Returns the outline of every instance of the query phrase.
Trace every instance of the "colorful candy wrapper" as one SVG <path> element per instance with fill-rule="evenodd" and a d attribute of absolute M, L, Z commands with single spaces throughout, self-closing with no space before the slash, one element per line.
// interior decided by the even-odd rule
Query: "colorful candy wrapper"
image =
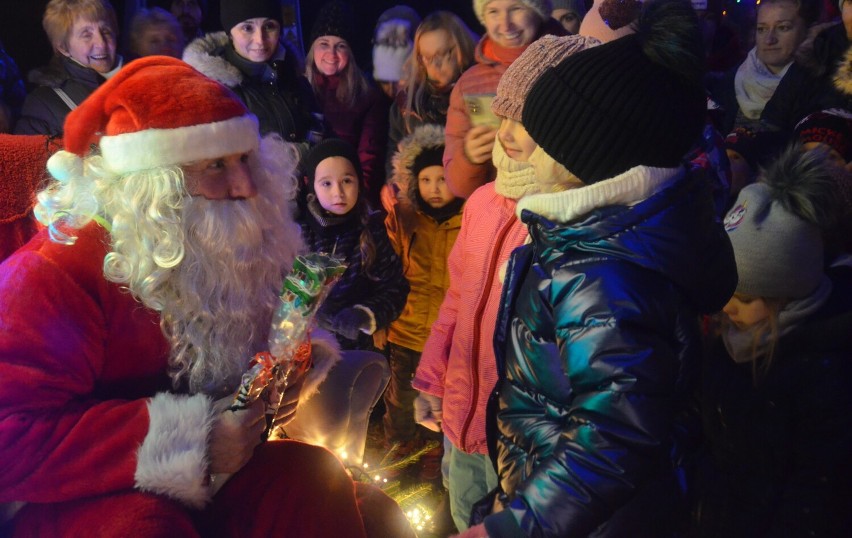
<path fill-rule="evenodd" d="M 268 339 L 269 351 L 255 355 L 242 379 L 231 409 L 238 410 L 247 407 L 260 397 L 266 402 L 267 414 L 275 417 L 291 376 L 303 374 L 310 366 L 311 357 L 310 344 L 310 333 L 316 312 L 346 268 L 345 264 L 338 258 L 323 253 L 313 253 L 296 257 L 291 271 L 285 279 L 279 305 L 274 314 Z"/>

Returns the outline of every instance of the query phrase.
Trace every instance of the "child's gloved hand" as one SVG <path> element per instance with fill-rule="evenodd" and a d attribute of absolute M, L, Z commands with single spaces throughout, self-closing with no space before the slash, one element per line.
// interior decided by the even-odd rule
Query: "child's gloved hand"
<path fill-rule="evenodd" d="M 414 401 L 414 421 L 429 429 L 437 432 L 441 432 L 442 412 L 442 399 L 436 396 L 426 393 L 420 392 Z"/>
<path fill-rule="evenodd" d="M 357 339 L 358 333 L 362 330 L 369 329 L 371 322 L 369 313 L 360 308 L 351 307 L 341 310 L 334 318 L 332 322 L 332 330 L 348 339 L 353 340 Z"/>

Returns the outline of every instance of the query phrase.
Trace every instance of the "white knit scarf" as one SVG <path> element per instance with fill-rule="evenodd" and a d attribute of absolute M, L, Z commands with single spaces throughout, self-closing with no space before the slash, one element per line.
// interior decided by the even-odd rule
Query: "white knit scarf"
<path fill-rule="evenodd" d="M 497 171 L 494 188 L 497 194 L 513 200 L 517 200 L 526 195 L 538 192 L 539 187 L 536 180 L 534 167 L 530 163 L 515 160 L 508 156 L 498 138 L 495 142 L 492 153 L 492 161 Z"/>
<path fill-rule="evenodd" d="M 772 97 L 778 85 L 792 63 L 792 61 L 777 74 L 773 74 L 757 56 L 756 47 L 751 49 L 745 61 L 741 64 L 736 73 L 734 82 L 736 98 L 740 109 L 745 117 L 752 120 L 759 119 L 766 104 Z"/>

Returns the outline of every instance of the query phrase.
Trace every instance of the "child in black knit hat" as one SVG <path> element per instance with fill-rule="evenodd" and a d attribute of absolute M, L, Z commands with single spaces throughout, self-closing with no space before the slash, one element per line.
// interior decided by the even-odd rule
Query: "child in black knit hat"
<path fill-rule="evenodd" d="M 703 131 L 706 101 L 701 82 L 703 53 L 697 17 L 686 0 L 661 0 L 644 4 L 633 34 L 572 54 L 538 78 L 528 93 L 522 113 L 522 124 L 538 146 L 529 157 L 543 191 L 520 198 L 516 213 L 529 227 L 531 243 L 515 250 L 508 264 L 494 338 L 498 377 L 488 410 L 488 438 L 500 480 L 500 489 L 473 512 L 478 524 L 461 536 L 673 536 L 687 511 L 675 475 L 690 440 L 682 439 L 684 413 L 700 360 L 700 314 L 719 311 L 736 286 L 736 272 L 730 243 L 715 213 L 709 184 L 701 177 L 689 173 L 682 160 Z M 481 518 L 495 504 L 499 511 Z"/>
<path fill-rule="evenodd" d="M 355 149 L 345 141 L 338 139 L 327 139 L 310 150 L 301 163 L 308 191 L 306 207 L 299 220 L 308 251 L 335 254 L 347 264 L 347 269 L 320 308 L 317 317 L 320 327 L 333 331 L 344 349 L 373 349 L 373 335 L 378 329 L 386 328 L 402 312 L 409 290 L 409 285 L 403 274 L 401 261 L 389 242 L 381 213 L 372 211 L 364 198 L 361 182 L 359 161 Z"/>

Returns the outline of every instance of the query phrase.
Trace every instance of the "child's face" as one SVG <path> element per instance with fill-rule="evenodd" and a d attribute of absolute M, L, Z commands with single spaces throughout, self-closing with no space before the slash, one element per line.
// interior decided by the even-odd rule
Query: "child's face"
<path fill-rule="evenodd" d="M 418 175 L 418 184 L 420 196 L 424 199 L 429 206 L 435 209 L 442 208 L 455 199 L 445 182 L 443 166 L 435 165 L 423 168 Z"/>
<path fill-rule="evenodd" d="M 732 323 L 742 330 L 747 329 L 768 318 L 770 313 L 769 309 L 763 299 L 759 297 L 754 297 L 736 293 L 728 302 L 724 307 L 723 311 L 728 317 Z"/>
<path fill-rule="evenodd" d="M 419 38 L 417 45 L 418 52 L 417 60 L 426 72 L 428 78 L 439 91 L 447 88 L 459 78 L 459 71 L 456 59 L 456 50 L 450 33 L 442 29 L 437 29 L 432 31 L 424 32 Z"/>
<path fill-rule="evenodd" d="M 315 171 L 314 188 L 318 201 L 325 210 L 336 215 L 343 215 L 349 212 L 356 204 L 359 192 L 358 179 L 355 169 L 351 162 L 344 157 L 334 156 L 325 159 L 318 164 Z"/>
<path fill-rule="evenodd" d="M 536 148 L 537 144 L 530 136 L 525 128 L 520 122 L 503 117 L 497 135 L 497 136 L 506 154 L 512 159 L 519 162 L 527 162 L 530 156 Z"/>

